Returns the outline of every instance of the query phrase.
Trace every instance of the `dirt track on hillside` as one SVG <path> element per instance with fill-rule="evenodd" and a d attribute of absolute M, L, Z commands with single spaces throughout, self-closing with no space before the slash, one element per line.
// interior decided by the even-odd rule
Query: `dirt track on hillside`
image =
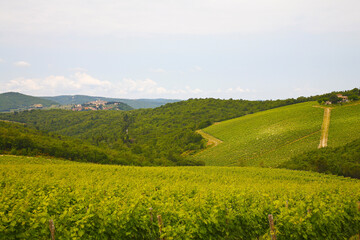
<path fill-rule="evenodd" d="M 331 108 L 325 108 L 324 111 L 323 124 L 322 122 L 321 135 L 320 143 L 318 147 L 318 148 L 322 148 L 327 146 L 328 137 L 328 133 L 330 125 L 330 122 Z"/>
<path fill-rule="evenodd" d="M 198 133 L 204 138 L 208 141 L 207 144 L 208 147 L 214 147 L 218 145 L 223 142 L 219 139 L 218 139 L 211 135 L 202 131 L 203 130 L 197 130 L 196 132 Z"/>

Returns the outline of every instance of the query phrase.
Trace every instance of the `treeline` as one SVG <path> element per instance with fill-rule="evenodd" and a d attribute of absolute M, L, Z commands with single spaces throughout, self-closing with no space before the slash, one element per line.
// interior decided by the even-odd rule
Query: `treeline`
<path fill-rule="evenodd" d="M 338 97 L 337 98 L 337 94 L 342 94 L 343 96 L 347 96 L 349 101 L 359 100 L 360 98 L 360 90 L 357 88 L 353 88 L 355 89 L 345 91 L 335 92 L 325 94 L 317 96 L 315 97 L 319 104 L 322 104 L 328 101 L 329 101 L 333 104 L 335 104 L 339 102 L 341 102 L 342 99 Z"/>
<path fill-rule="evenodd" d="M 80 162 L 89 162 L 107 164 L 136 165 L 141 166 L 164 165 L 174 166 L 175 165 L 201 165 L 201 162 L 181 161 L 170 161 L 167 159 L 157 159 L 157 161 L 149 161 L 149 159 L 134 154 L 130 151 L 118 151 L 104 147 L 95 146 L 78 139 L 73 139 L 53 133 L 48 133 L 29 128 L 23 124 L 4 122 L 0 121 L 0 153 L 5 154 L 32 156 L 36 156 L 40 155 L 57 157 Z"/>
<path fill-rule="evenodd" d="M 323 148 L 305 153 L 300 155 L 293 158 L 289 161 L 282 164 L 278 167 L 296 170 L 305 170 L 338 175 L 347 177 L 360 178 L 360 139 L 358 139 L 343 146 L 333 148 L 329 147 Z"/>

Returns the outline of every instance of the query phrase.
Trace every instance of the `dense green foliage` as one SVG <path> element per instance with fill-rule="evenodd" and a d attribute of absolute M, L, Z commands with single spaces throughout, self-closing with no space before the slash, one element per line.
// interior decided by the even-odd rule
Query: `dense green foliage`
<path fill-rule="evenodd" d="M 343 96 L 347 96 L 349 100 L 353 101 L 354 100 L 359 100 L 360 96 L 360 90 L 357 88 L 353 88 L 355 89 L 345 91 L 333 92 L 317 96 L 316 96 L 314 100 L 316 100 L 321 104 L 326 103 L 324 102 L 329 101 L 333 104 L 338 104 L 336 103 L 341 102 L 341 98 L 339 98 L 338 99 L 337 94 L 342 94 Z"/>
<path fill-rule="evenodd" d="M 135 109 L 144 108 L 153 108 L 158 107 L 167 103 L 170 103 L 179 101 L 180 100 L 168 99 L 126 99 L 114 98 L 100 97 L 96 97 L 84 95 L 60 95 L 62 96 L 48 97 L 42 97 L 42 98 L 55 101 L 60 103 L 64 105 L 73 104 L 81 104 L 86 103 L 91 101 L 100 100 L 111 102 L 122 102 L 130 106 Z"/>
<path fill-rule="evenodd" d="M 105 151 L 101 148 L 88 144 L 86 144 L 78 140 L 73 140 L 63 136 L 45 133 L 29 128 L 21 124 L 14 123 L 0 122 L 0 153 L 9 153 L 17 155 L 29 155 L 27 156 L 45 155 L 64 158 L 76 161 L 103 163 L 110 163 L 125 164 L 126 160 L 122 159 L 118 154 L 116 158 L 109 158 L 110 154 Z"/>
<path fill-rule="evenodd" d="M 16 123 L 4 122 L 0 121 L 0 153 L 9 153 L 17 155 L 24 155 L 31 156 L 44 155 L 64 158 L 75 161 L 111 164 L 134 165 L 189 165 L 202 165 L 198 162 L 180 159 L 173 159 L 173 161 L 166 159 L 155 159 L 157 160 L 147 159 L 133 153 L 128 149 L 118 150 L 114 150 L 104 146 L 99 147 L 78 139 L 72 139 L 68 137 L 50 133 L 41 132 L 37 130 L 29 128 L 24 125 Z"/>
<path fill-rule="evenodd" d="M 190 99 L 190 100 L 167 104 L 158 108 L 152 109 L 141 109 L 124 112 L 116 111 L 101 111 L 75 112 L 63 110 L 33 111 L 25 111 L 17 113 L 7 114 L 0 114 L 0 119 L 4 119 L 14 121 L 26 123 L 30 126 L 45 131 L 54 132 L 61 135 L 65 135 L 88 141 L 97 146 L 109 147 L 115 150 L 122 151 L 130 150 L 134 154 L 141 156 L 151 161 L 159 161 L 159 159 L 167 159 L 172 162 L 188 162 L 180 155 L 185 152 L 194 152 L 204 148 L 206 142 L 195 130 L 215 122 L 237 117 L 265 110 L 295 103 L 301 100 L 289 99 L 285 100 L 267 101 L 228 100 L 212 99 Z"/>
<path fill-rule="evenodd" d="M 315 102 L 307 102 L 261 112 L 222 122 L 203 129 L 203 131 L 223 141 L 224 142 L 213 148 L 208 149 L 197 154 L 192 158 L 195 159 L 205 161 L 206 165 L 263 166 L 276 166 L 280 163 L 287 160 L 291 157 L 308 150 L 316 149 L 318 145 L 320 137 L 320 131 L 323 118 L 323 109 L 312 107 L 319 104 Z"/>
<path fill-rule="evenodd" d="M 308 152 L 292 158 L 291 160 L 280 165 L 283 168 L 303 170 L 313 171 L 325 173 L 329 173 L 349 177 L 360 178 L 360 138 L 343 146 L 333 148 L 329 147 L 316 150 Z"/>
<path fill-rule="evenodd" d="M 275 169 L 245 168 L 185 167 L 163 168 L 107 166 L 84 163 L 67 163 L 63 161 L 47 160 L 41 162 L 37 159 L 0 156 L 0 239 L 49 239 L 50 234 L 48 220 L 53 218 L 56 231 L 56 239 L 157 239 L 161 238 L 170 239 L 251 239 L 269 235 L 268 214 L 273 214 L 278 240 L 317 239 L 348 239 L 360 231 L 360 214 L 355 203 L 360 200 L 360 184 L 357 180 L 306 172 Z M 162 216 L 163 224 L 161 235 L 157 220 L 158 215 Z"/>
<path fill-rule="evenodd" d="M 14 92 L 7 92 L 9 93 L 4 93 L 0 94 L 0 112 L 3 111 L 9 111 L 13 109 L 25 109 L 35 104 L 41 104 L 44 106 L 58 105 L 59 103 L 55 102 L 55 101 L 43 99 L 39 97 L 35 97 L 22 94 Z"/>

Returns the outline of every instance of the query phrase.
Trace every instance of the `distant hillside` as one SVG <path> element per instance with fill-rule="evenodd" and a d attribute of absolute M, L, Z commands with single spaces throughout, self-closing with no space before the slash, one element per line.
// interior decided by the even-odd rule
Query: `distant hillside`
<path fill-rule="evenodd" d="M 100 100 L 111 102 L 122 102 L 126 104 L 135 109 L 144 108 L 155 108 L 163 105 L 167 103 L 171 103 L 180 101 L 181 100 L 167 99 L 126 99 L 116 98 L 98 97 L 83 95 L 60 95 L 62 96 L 48 97 L 41 97 L 44 99 L 55 101 L 61 103 L 62 105 L 73 104 L 81 104 L 86 103 L 91 101 Z"/>
<path fill-rule="evenodd" d="M 25 109 L 29 108 L 35 104 L 40 104 L 44 107 L 48 107 L 52 105 L 59 105 L 59 103 L 55 101 L 27 95 L 15 92 L 6 92 L 8 93 L 4 93 L 0 94 L 0 112 L 3 111 L 9 111 L 13 109 Z"/>

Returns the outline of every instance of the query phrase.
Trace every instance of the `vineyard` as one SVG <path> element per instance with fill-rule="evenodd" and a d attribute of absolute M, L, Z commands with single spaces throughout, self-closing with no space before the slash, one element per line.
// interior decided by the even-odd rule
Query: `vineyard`
<path fill-rule="evenodd" d="M 348 239 L 356 235 L 360 229 L 360 213 L 357 205 L 360 200 L 360 181 L 352 179 L 308 172 L 276 169 L 224 167 L 144 167 L 112 166 L 71 162 L 52 159 L 10 156 L 0 156 L 0 239 L 50 239 L 49 220 L 53 220 L 56 239 L 270 239 L 268 215 L 273 214 L 276 239 Z"/>
<path fill-rule="evenodd" d="M 265 111 L 226 121 L 224 121 L 206 128 L 202 130 L 224 142 L 215 147 L 204 151 L 194 156 L 194 159 L 205 161 L 206 165 L 245 166 L 276 166 L 280 163 L 287 160 L 296 155 L 305 151 L 316 149 L 319 143 L 320 133 L 323 117 L 323 109 L 312 107 L 317 103 L 313 102 L 307 102 Z"/>
<path fill-rule="evenodd" d="M 334 108 L 331 112 L 331 117 L 330 124 L 328 145 L 331 147 L 337 147 L 354 140 L 360 138 L 360 104 L 353 105 L 338 107 Z"/>

